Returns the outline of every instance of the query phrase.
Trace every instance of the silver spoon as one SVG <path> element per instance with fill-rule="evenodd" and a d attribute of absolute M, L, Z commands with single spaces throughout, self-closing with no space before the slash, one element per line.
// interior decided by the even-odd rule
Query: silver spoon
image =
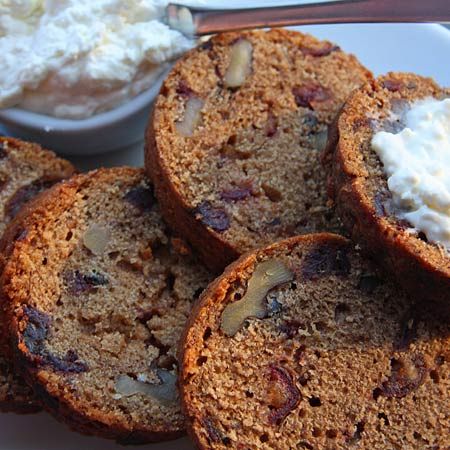
<path fill-rule="evenodd" d="M 190 37 L 200 36 L 220 32 L 255 28 L 274 27 L 313 24 L 350 23 L 399 22 L 433 22 L 450 23 L 450 0 L 343 0 L 312 3 L 305 3 L 293 5 L 231 9 L 220 9 L 212 7 L 192 7 L 180 4 L 170 4 L 167 8 L 167 17 L 170 26 L 175 29 Z"/>

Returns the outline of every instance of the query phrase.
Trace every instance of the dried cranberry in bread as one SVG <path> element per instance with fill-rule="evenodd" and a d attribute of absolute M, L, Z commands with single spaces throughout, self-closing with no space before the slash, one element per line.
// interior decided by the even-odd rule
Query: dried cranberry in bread
<path fill-rule="evenodd" d="M 408 298 L 379 276 L 376 268 L 358 254 L 351 243 L 338 235 L 317 234 L 290 238 L 243 256 L 208 287 L 193 311 L 185 335 L 181 361 L 180 388 L 189 430 L 200 449 L 346 449 L 355 448 L 368 450 L 403 449 L 447 449 L 450 441 L 449 327 L 429 311 L 414 315 Z"/>
<path fill-rule="evenodd" d="M 184 425 L 176 391 L 177 364 L 175 351 L 193 300 L 208 283 L 209 275 L 195 260 L 188 247 L 180 240 L 168 234 L 160 216 L 159 206 L 153 197 L 153 189 L 141 169 L 115 168 L 99 170 L 77 176 L 43 194 L 7 231 L 3 244 L 5 253 L 9 256 L 1 280 L 3 292 L 11 306 L 9 316 L 17 362 L 48 411 L 77 431 L 115 439 L 123 443 L 140 443 L 173 438 L 184 432 Z"/>
<path fill-rule="evenodd" d="M 326 141 L 327 127 L 353 89 L 371 79 L 371 75 L 356 59 L 328 41 L 320 41 L 311 36 L 292 31 L 278 29 L 267 32 L 258 31 L 218 35 L 190 52 L 175 65 L 162 87 L 147 133 L 146 167 L 153 180 L 167 222 L 196 247 L 209 266 L 220 270 L 243 252 L 279 238 L 310 231 L 340 229 L 339 224 L 327 202 L 325 175 L 319 156 Z"/>
<path fill-rule="evenodd" d="M 39 145 L 7 137 L 0 137 L 0 235 L 2 234 L 6 226 L 15 216 L 24 204 L 30 200 L 40 192 L 58 181 L 71 176 L 74 172 L 74 168 L 69 162 L 59 158 L 52 152 L 42 149 Z M 0 307 L 0 411 L 7 412 L 27 413 L 37 411 L 40 407 L 32 397 L 31 390 L 15 372 L 12 366 L 8 346 L 4 339 L 6 333 L 3 329 L 3 314 Z"/>
<path fill-rule="evenodd" d="M 400 131 L 404 126 L 400 120 L 393 119 L 392 112 L 396 113 L 395 117 L 400 117 L 412 103 L 420 99 L 431 98 L 441 99 L 450 95 L 450 89 L 440 88 L 432 79 L 404 73 L 391 73 L 366 84 L 349 98 L 333 128 L 327 148 L 327 156 L 333 165 L 330 192 L 336 203 L 338 212 L 351 235 L 377 258 L 381 265 L 395 275 L 398 281 L 415 296 L 427 301 L 438 302 L 444 307 L 443 314 L 450 316 L 450 254 L 435 244 L 428 241 L 423 233 L 411 233 L 411 224 L 397 217 L 391 203 L 391 196 L 381 161 L 371 146 L 371 140 L 375 133 L 381 130 L 393 132 Z"/>

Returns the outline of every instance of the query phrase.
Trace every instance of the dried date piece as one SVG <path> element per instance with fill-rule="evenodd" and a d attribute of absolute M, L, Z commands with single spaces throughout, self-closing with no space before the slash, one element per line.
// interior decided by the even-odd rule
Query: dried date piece
<path fill-rule="evenodd" d="M 292 92 L 297 106 L 308 108 L 314 111 L 314 104 L 326 101 L 331 98 L 331 94 L 329 90 L 320 85 L 310 82 L 298 87 L 293 88 Z"/>
<path fill-rule="evenodd" d="M 348 275 L 351 267 L 350 262 L 347 256 L 348 248 L 344 247 L 337 248 L 324 245 L 320 245 L 312 249 L 304 258 L 302 268 L 302 275 L 307 280 L 312 280 L 320 277 L 329 275 L 344 276 Z"/>
<path fill-rule="evenodd" d="M 424 358 L 421 354 L 414 354 L 410 358 L 406 357 L 397 359 L 393 358 L 391 361 L 391 373 L 389 377 L 378 389 L 378 394 L 390 398 L 402 398 L 414 391 L 425 381 L 425 377 L 428 371 Z"/>
<path fill-rule="evenodd" d="M 277 132 L 278 128 L 278 118 L 274 115 L 272 111 L 269 111 L 268 116 L 268 118 L 265 127 L 265 132 L 266 136 L 270 138 L 274 136 Z"/>
<path fill-rule="evenodd" d="M 210 417 L 206 417 L 201 420 L 201 422 L 203 426 L 206 430 L 210 441 L 216 443 L 221 442 L 222 440 L 222 434 L 217 428 Z"/>
<path fill-rule="evenodd" d="M 194 215 L 205 225 L 211 228 L 215 231 L 219 232 L 223 232 L 227 230 L 230 226 L 230 220 L 226 211 L 221 208 L 216 207 L 212 205 L 210 201 L 202 201 L 194 210 Z"/>
<path fill-rule="evenodd" d="M 156 201 L 154 195 L 152 187 L 139 186 L 132 189 L 125 194 L 124 199 L 126 201 L 137 208 L 141 212 L 145 212 L 151 210 Z"/>
<path fill-rule="evenodd" d="M 29 306 L 24 306 L 24 314 L 27 319 L 26 327 L 23 334 L 23 340 L 28 350 L 34 358 L 34 362 L 39 366 L 50 366 L 56 371 L 67 373 L 81 373 L 89 370 L 87 364 L 79 359 L 78 354 L 73 350 L 68 350 L 65 355 L 61 357 L 49 351 L 46 344 L 46 340 L 50 329 L 51 321 L 49 316 L 33 307 Z"/>
<path fill-rule="evenodd" d="M 185 80 L 180 80 L 180 81 L 176 90 L 176 93 L 181 96 L 188 97 L 192 96 L 194 93 L 194 92 L 190 87 Z"/>
<path fill-rule="evenodd" d="M 49 188 L 57 182 L 57 180 L 43 179 L 39 179 L 18 189 L 14 194 L 8 201 L 5 206 L 5 216 L 10 220 L 14 218 L 17 214 L 24 204 L 28 202 L 35 197 L 41 192 Z"/>
<path fill-rule="evenodd" d="M 67 287 L 68 292 L 73 295 L 88 294 L 97 292 L 97 288 L 101 286 L 107 285 L 109 282 L 108 278 L 103 274 L 99 272 L 94 270 L 89 273 L 83 273 L 78 270 L 73 271 L 69 271 L 63 274 L 63 280 Z"/>
<path fill-rule="evenodd" d="M 298 389 L 295 385 L 291 375 L 285 368 L 272 365 L 269 369 L 269 388 L 267 397 L 269 405 L 272 409 L 269 414 L 269 423 L 279 425 L 283 422 L 292 410 L 296 408 L 300 400 L 300 393 Z"/>
<path fill-rule="evenodd" d="M 392 79 L 384 79 L 381 83 L 383 87 L 392 92 L 399 92 L 404 85 L 404 83 L 398 80 Z"/>
<path fill-rule="evenodd" d="M 244 200 L 253 195 L 253 190 L 251 184 L 247 183 L 248 184 L 243 184 L 239 186 L 235 186 L 225 190 L 221 192 L 220 196 L 221 200 L 228 202 L 233 202 L 240 201 Z"/>
<path fill-rule="evenodd" d="M 329 42 L 326 43 L 320 47 L 311 47 L 301 46 L 300 49 L 303 54 L 308 55 L 315 57 L 322 57 L 327 56 L 332 53 L 336 51 L 341 51 L 340 47 Z"/>

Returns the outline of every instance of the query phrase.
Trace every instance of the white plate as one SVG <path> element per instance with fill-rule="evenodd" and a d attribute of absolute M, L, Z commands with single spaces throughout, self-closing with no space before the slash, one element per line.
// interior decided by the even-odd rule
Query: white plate
<path fill-rule="evenodd" d="M 447 58 L 450 53 L 450 32 L 439 25 L 338 25 L 334 26 L 320 26 L 298 27 L 303 31 L 309 32 L 320 38 L 328 39 L 337 43 L 346 51 L 354 53 L 363 63 L 377 75 L 391 71 L 410 71 L 435 78 L 437 82 L 444 86 L 450 86 L 450 73 L 447 69 Z M 69 431 L 50 417 L 42 413 L 37 415 L 23 417 L 12 415 L 0 415 L 0 450 L 118 450 L 123 448 L 111 442 L 99 439 L 84 437 Z M 143 164 L 143 143 L 128 149 L 124 149 L 117 153 L 89 158 L 88 157 L 73 159 L 79 168 L 85 170 L 101 166 L 130 165 L 138 166 Z M 177 441 L 149 446 L 152 450 L 191 450 L 193 447 L 186 438 Z"/>

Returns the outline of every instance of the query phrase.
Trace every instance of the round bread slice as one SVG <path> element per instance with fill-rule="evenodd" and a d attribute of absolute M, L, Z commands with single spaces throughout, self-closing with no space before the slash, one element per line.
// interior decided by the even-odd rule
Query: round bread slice
<path fill-rule="evenodd" d="M 373 266 L 359 255 L 348 240 L 334 234 L 317 234 L 291 238 L 244 256 L 226 269 L 223 275 L 214 281 L 204 293 L 192 314 L 186 331 L 181 359 L 180 390 L 190 432 L 200 449 L 351 449 L 444 449 L 450 446 L 448 428 L 450 419 L 449 348 L 449 326 L 430 312 L 411 309 L 411 302 L 390 283 L 383 281 Z"/>
<path fill-rule="evenodd" d="M 209 282 L 209 274 L 197 263 L 184 242 L 168 234 L 153 196 L 153 190 L 141 169 L 115 168 L 95 171 L 74 177 L 45 193 L 9 227 L 3 241 L 3 251 L 8 258 L 1 280 L 3 292 L 10 306 L 9 316 L 13 346 L 16 351 L 16 362 L 48 411 L 77 431 L 115 439 L 124 444 L 142 443 L 173 438 L 183 433 L 184 425 L 175 384 L 177 377 L 176 348 L 193 300 Z"/>
<path fill-rule="evenodd" d="M 343 52 L 336 45 L 297 32 L 277 29 L 268 32 L 258 31 L 218 35 L 190 52 L 176 64 L 163 85 L 147 132 L 146 167 L 153 180 L 167 223 L 189 240 L 209 266 L 220 269 L 246 251 L 280 238 L 311 231 L 340 229 L 339 224 L 327 202 L 325 174 L 320 162 L 320 153 L 326 142 L 327 128 L 352 90 L 371 78 L 370 74 L 354 57 Z"/>
<path fill-rule="evenodd" d="M 333 164 L 330 193 L 335 200 L 339 214 L 345 226 L 354 239 L 371 252 L 385 268 L 395 275 L 398 281 L 416 297 L 441 304 L 445 315 L 450 316 L 450 253 L 437 245 L 428 241 L 423 233 L 412 233 L 410 224 L 396 216 L 382 163 L 371 146 L 371 140 L 375 133 L 381 130 L 397 132 L 404 128 L 401 118 L 411 104 L 417 100 L 431 97 L 441 99 L 450 95 L 450 89 L 440 88 L 432 79 L 404 73 L 390 73 L 366 85 L 352 94 L 332 128 L 326 154 Z"/>
<path fill-rule="evenodd" d="M 39 145 L 7 137 L 0 137 L 0 236 L 9 222 L 13 219 L 24 204 L 43 190 L 57 182 L 72 175 L 76 169 L 67 161 L 58 157 L 52 152 L 42 149 Z M 0 309 L 0 411 L 6 412 L 27 413 L 36 411 L 40 408 L 31 395 L 31 391 L 22 379 L 17 375 L 13 369 L 7 343 L 3 338 L 6 334 L 3 330 L 3 314 Z"/>

